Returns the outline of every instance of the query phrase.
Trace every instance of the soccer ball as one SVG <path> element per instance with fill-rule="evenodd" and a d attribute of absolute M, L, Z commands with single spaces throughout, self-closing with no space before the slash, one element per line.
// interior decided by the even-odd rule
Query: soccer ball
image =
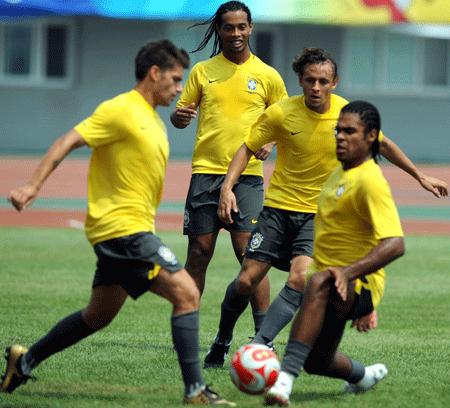
<path fill-rule="evenodd" d="M 230 370 L 230 374 L 232 381 L 238 389 L 248 394 L 262 394 L 268 388 L 274 385 L 278 377 L 280 370 L 280 363 L 274 351 L 270 348 L 264 345 L 258 344 L 248 344 L 239 348 L 234 355 L 231 361 Z"/>

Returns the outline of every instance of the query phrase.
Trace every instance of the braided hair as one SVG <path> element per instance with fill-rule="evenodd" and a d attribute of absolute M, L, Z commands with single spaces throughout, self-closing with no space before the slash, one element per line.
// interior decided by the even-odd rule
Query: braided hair
<path fill-rule="evenodd" d="M 342 108 L 341 113 L 354 113 L 359 115 L 361 122 L 363 122 L 365 127 L 365 132 L 366 136 L 371 130 L 376 130 L 378 135 L 381 128 L 381 118 L 378 110 L 375 106 L 370 103 L 365 101 L 357 100 L 358 101 L 353 101 L 346 105 Z M 379 136 L 377 137 L 371 147 L 373 159 L 377 162 L 377 158 L 379 155 L 379 147 L 380 149 Z"/>
<path fill-rule="evenodd" d="M 216 28 L 221 26 L 222 22 L 222 16 L 226 13 L 232 11 L 236 11 L 243 10 L 247 15 L 247 20 L 250 25 L 252 21 L 251 13 L 248 7 L 243 3 L 239 1 L 229 1 L 224 3 L 219 7 L 214 15 L 207 20 L 200 23 L 197 23 L 189 27 L 189 29 L 199 26 L 204 26 L 208 25 L 208 28 L 205 34 L 203 39 L 195 50 L 192 51 L 192 53 L 199 51 L 205 48 L 209 41 L 214 35 L 214 40 L 213 51 L 210 57 L 217 55 L 222 51 L 222 43 L 220 38 L 217 33 Z"/>

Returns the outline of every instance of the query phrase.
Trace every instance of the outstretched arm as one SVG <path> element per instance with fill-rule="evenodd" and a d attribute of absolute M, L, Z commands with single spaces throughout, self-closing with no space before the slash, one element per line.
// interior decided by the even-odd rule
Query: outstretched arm
<path fill-rule="evenodd" d="M 231 212 L 238 212 L 238 209 L 235 196 L 232 190 L 233 187 L 242 173 L 245 169 L 250 159 L 254 152 L 249 149 L 245 143 L 237 150 L 237 151 L 230 163 L 226 177 L 221 188 L 218 210 L 218 215 L 222 222 L 229 224 L 233 223 Z"/>
<path fill-rule="evenodd" d="M 45 181 L 48 177 L 56 168 L 63 159 L 73 150 L 82 146 L 86 145 L 86 143 L 79 133 L 72 129 L 55 141 L 37 167 L 29 181 L 24 185 L 12 190 L 7 198 L 15 208 L 20 211 L 28 207 L 36 197 Z"/>
<path fill-rule="evenodd" d="M 439 179 L 423 174 L 406 155 L 394 142 L 384 135 L 380 145 L 380 153 L 392 163 L 406 172 L 416 179 L 421 185 L 425 189 L 429 191 L 437 197 L 448 196 L 448 187 L 447 183 Z"/>

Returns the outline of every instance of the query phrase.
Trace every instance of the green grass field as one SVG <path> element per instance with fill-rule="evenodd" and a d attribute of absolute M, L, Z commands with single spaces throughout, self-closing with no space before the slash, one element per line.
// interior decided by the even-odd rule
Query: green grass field
<path fill-rule="evenodd" d="M 364 335 L 348 329 L 341 349 L 366 363 L 383 362 L 389 367 L 389 376 L 375 390 L 359 396 L 343 395 L 341 381 L 303 375 L 297 380 L 292 397 L 293 407 L 405 407 L 450 407 L 450 312 L 449 308 L 450 276 L 450 237 L 412 236 L 407 238 L 407 251 L 405 256 L 387 268 L 388 282 L 384 300 L 379 310 L 379 329 Z M 180 405 L 183 389 L 175 353 L 172 348 L 170 329 L 170 305 L 150 293 L 136 302 L 128 300 L 119 316 L 108 328 L 46 361 L 34 372 L 39 381 L 29 383 L 11 395 L 0 394 L 0 407 L 167 407 Z M 95 261 L 94 255 L 82 232 L 75 230 L 0 228 L 0 263 L 1 279 L 0 348 L 15 342 L 29 345 L 42 335 L 62 317 L 83 307 L 88 300 Z M 238 270 L 226 233 L 219 238 L 216 255 L 210 267 L 201 312 L 201 358 L 203 358 L 216 330 L 221 302 L 226 286 Z M 206 382 L 242 407 L 263 406 L 263 398 L 244 395 L 232 386 L 227 369 L 205 371 Z M 245 342 L 253 332 L 251 313 L 246 312 L 237 325 L 232 351 Z M 160 235 L 183 261 L 185 257 L 186 239 L 177 233 L 165 233 Z M 270 272 L 272 295 L 276 295 L 286 278 L 285 274 L 274 269 Z M 275 343 L 279 353 L 284 350 L 288 333 L 285 328 Z"/>

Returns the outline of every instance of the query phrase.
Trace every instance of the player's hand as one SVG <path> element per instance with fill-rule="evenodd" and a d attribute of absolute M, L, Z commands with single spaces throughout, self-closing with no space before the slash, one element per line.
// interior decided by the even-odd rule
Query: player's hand
<path fill-rule="evenodd" d="M 347 292 L 349 283 L 349 279 L 345 271 L 345 268 L 339 267 L 330 267 L 326 269 L 328 270 L 335 279 L 335 286 L 338 293 L 341 297 L 344 302 L 347 300 Z"/>
<path fill-rule="evenodd" d="M 221 221 L 227 224 L 233 224 L 232 212 L 237 213 L 238 209 L 235 195 L 232 190 L 221 190 L 219 203 L 218 208 L 218 215 Z"/>
<path fill-rule="evenodd" d="M 194 118 L 196 118 L 197 114 L 195 103 L 188 104 L 190 105 L 180 107 L 175 109 L 171 116 L 172 121 L 175 126 L 183 128 L 189 125 Z"/>
<path fill-rule="evenodd" d="M 275 142 L 271 142 L 261 147 L 258 151 L 254 153 L 254 156 L 258 159 L 263 161 L 267 159 L 270 155 L 276 143 Z"/>
<path fill-rule="evenodd" d="M 15 189 L 10 192 L 8 196 L 8 199 L 15 208 L 19 211 L 21 211 L 29 206 L 33 202 L 36 197 L 38 192 L 38 188 L 28 184 L 21 187 Z"/>
<path fill-rule="evenodd" d="M 351 328 L 355 328 L 360 332 L 367 332 L 376 328 L 378 324 L 378 318 L 377 313 L 374 309 L 371 313 L 358 319 L 353 320 L 351 324 Z"/>
<path fill-rule="evenodd" d="M 448 196 L 448 187 L 447 183 L 439 179 L 429 176 L 425 175 L 421 175 L 420 179 L 419 177 L 419 182 L 423 188 L 429 191 L 437 197 L 441 197 Z"/>

